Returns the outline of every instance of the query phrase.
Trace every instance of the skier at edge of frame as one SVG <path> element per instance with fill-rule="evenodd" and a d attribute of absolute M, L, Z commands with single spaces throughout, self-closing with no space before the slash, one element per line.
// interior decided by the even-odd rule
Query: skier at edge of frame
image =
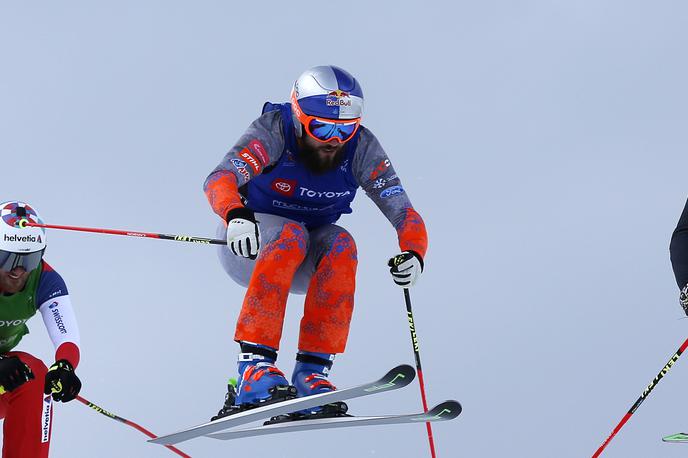
<path fill-rule="evenodd" d="M 46 246 L 46 238 L 44 229 L 22 225 L 23 220 L 43 224 L 35 209 L 26 203 L 11 201 L 0 204 L 0 418 L 4 418 L 2 458 L 48 458 L 52 428 L 52 400 L 66 402 L 73 400 L 81 390 L 81 382 L 75 373 L 80 357 L 79 343 L 80 339 L 77 323 L 66 284 L 62 278 L 43 258 Z M 55 363 L 48 368 L 41 360 L 25 352 L 13 350 L 29 331 L 26 324 L 37 312 L 41 313 L 46 328 L 55 348 Z"/>
<path fill-rule="evenodd" d="M 428 242 L 424 222 L 412 205 L 387 155 L 372 132 L 360 124 L 364 101 L 361 86 L 353 76 L 339 67 L 329 65 L 310 68 L 298 77 L 292 88 L 290 103 L 265 103 L 260 117 L 253 122 L 205 180 L 204 191 L 213 210 L 222 220 L 218 227 L 218 237 L 227 237 L 227 246 L 218 247 L 218 256 L 225 271 L 237 283 L 247 288 L 233 338 L 240 346 L 238 361 L 238 386 L 235 393 L 231 385 L 223 407 L 214 419 L 270 401 L 313 395 L 337 389 L 327 378 L 336 354 L 344 352 L 353 311 L 357 254 L 354 239 L 345 229 L 335 224 L 341 215 L 352 212 L 350 204 L 360 186 L 396 229 L 401 252 L 389 261 L 392 280 L 404 289 L 413 286 L 423 271 Z M 283 372 L 275 366 L 279 348 L 287 299 L 290 292 L 305 295 L 296 360 L 290 384 Z M 321 407 L 291 414 L 290 419 L 318 416 L 337 416 L 346 411 L 345 403 L 337 403 L 332 413 Z"/>
<path fill-rule="evenodd" d="M 679 301 L 686 315 L 688 315 L 688 201 L 687 201 L 676 228 L 672 234 L 670 246 L 670 256 L 675 277 L 677 283 L 680 291 Z"/>

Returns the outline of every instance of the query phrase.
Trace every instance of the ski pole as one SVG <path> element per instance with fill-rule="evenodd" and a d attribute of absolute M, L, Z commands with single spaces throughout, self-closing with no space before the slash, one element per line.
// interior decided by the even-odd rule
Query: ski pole
<path fill-rule="evenodd" d="M 421 364 L 418 339 L 415 327 L 410 296 L 409 289 L 404 287 L 404 295 L 408 318 L 409 325 L 414 352 L 415 357 L 416 369 L 418 376 L 420 390 L 424 412 L 428 412 L 424 381 Z M 436 458 L 436 455 L 432 430 L 431 423 L 426 421 L 426 426 L 431 454 L 432 458 Z"/>
<path fill-rule="evenodd" d="M 228 243 L 224 240 L 199 237 L 172 234 L 152 233 L 120 230 L 82 227 L 34 223 L 27 220 L 23 220 L 19 223 L 21 228 L 28 227 L 37 227 L 53 229 L 67 230 L 84 232 L 99 233 L 127 236 L 141 238 L 150 238 L 204 244 L 226 245 Z"/>
<path fill-rule="evenodd" d="M 105 410 L 80 396 L 77 396 L 76 399 L 83 404 L 108 417 L 132 427 L 153 439 L 157 438 L 157 436 L 148 430 L 137 424 L 131 421 L 118 416 Z M 165 447 L 181 457 L 188 458 L 192 458 L 172 445 L 165 445 Z"/>
<path fill-rule="evenodd" d="M 634 413 L 654 388 L 675 363 L 688 346 L 688 340 L 687 338 L 674 355 L 670 358 L 668 362 L 646 388 L 637 400 L 614 429 L 608 438 L 602 444 L 593 455 L 592 458 L 598 458 L 608 444 Z"/>

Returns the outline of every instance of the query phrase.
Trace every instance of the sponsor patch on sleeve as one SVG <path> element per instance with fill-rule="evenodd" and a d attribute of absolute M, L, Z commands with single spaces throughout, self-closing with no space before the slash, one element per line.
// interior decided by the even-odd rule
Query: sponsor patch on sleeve
<path fill-rule="evenodd" d="M 250 179 L 250 175 L 247 169 L 246 168 L 248 164 L 242 160 L 234 158 L 231 161 L 233 165 L 238 172 L 243 178 L 244 183 L 248 182 Z"/>
<path fill-rule="evenodd" d="M 261 142 L 257 139 L 254 139 L 249 142 L 248 147 L 258 158 L 261 162 L 263 166 L 267 166 L 270 162 L 269 157 L 265 148 Z"/>
<path fill-rule="evenodd" d="M 395 195 L 401 194 L 405 192 L 402 186 L 396 185 L 383 190 L 380 194 L 381 199 L 385 199 Z"/>
<path fill-rule="evenodd" d="M 248 148 L 244 148 L 239 155 L 241 159 L 245 161 L 249 165 L 250 165 L 253 170 L 255 175 L 260 174 L 263 166 L 261 162 L 252 154 L 249 152 Z"/>
<path fill-rule="evenodd" d="M 391 165 L 389 159 L 384 159 L 377 165 L 375 169 L 371 172 L 370 179 L 373 180 L 375 179 L 387 170 L 390 166 Z"/>
<path fill-rule="evenodd" d="M 387 183 L 397 178 L 397 174 L 394 174 L 388 178 L 377 178 L 373 184 L 373 188 L 375 189 L 379 189 L 384 188 Z"/>

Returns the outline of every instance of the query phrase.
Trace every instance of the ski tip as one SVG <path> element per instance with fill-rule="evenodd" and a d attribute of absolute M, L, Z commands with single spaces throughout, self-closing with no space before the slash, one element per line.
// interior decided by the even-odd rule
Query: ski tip
<path fill-rule="evenodd" d="M 688 433 L 679 433 L 675 434 L 663 437 L 662 440 L 664 442 L 683 443 L 688 442 Z"/>
<path fill-rule="evenodd" d="M 402 364 L 394 368 L 387 373 L 383 378 L 385 380 L 394 380 L 396 385 L 405 386 L 411 383 L 415 378 L 416 374 L 415 369 L 411 366 L 406 364 Z"/>
<path fill-rule="evenodd" d="M 437 405 L 428 411 L 426 415 L 434 419 L 441 420 L 450 420 L 454 419 L 459 416 L 462 412 L 462 408 L 461 404 L 457 401 L 453 400 L 447 400 Z"/>

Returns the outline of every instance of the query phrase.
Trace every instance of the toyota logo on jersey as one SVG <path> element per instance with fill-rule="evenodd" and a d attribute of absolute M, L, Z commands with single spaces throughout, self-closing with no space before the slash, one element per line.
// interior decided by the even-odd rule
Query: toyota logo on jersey
<path fill-rule="evenodd" d="M 272 183 L 272 189 L 280 194 L 290 197 L 294 194 L 297 184 L 296 180 L 285 179 L 281 178 L 276 178 Z"/>

